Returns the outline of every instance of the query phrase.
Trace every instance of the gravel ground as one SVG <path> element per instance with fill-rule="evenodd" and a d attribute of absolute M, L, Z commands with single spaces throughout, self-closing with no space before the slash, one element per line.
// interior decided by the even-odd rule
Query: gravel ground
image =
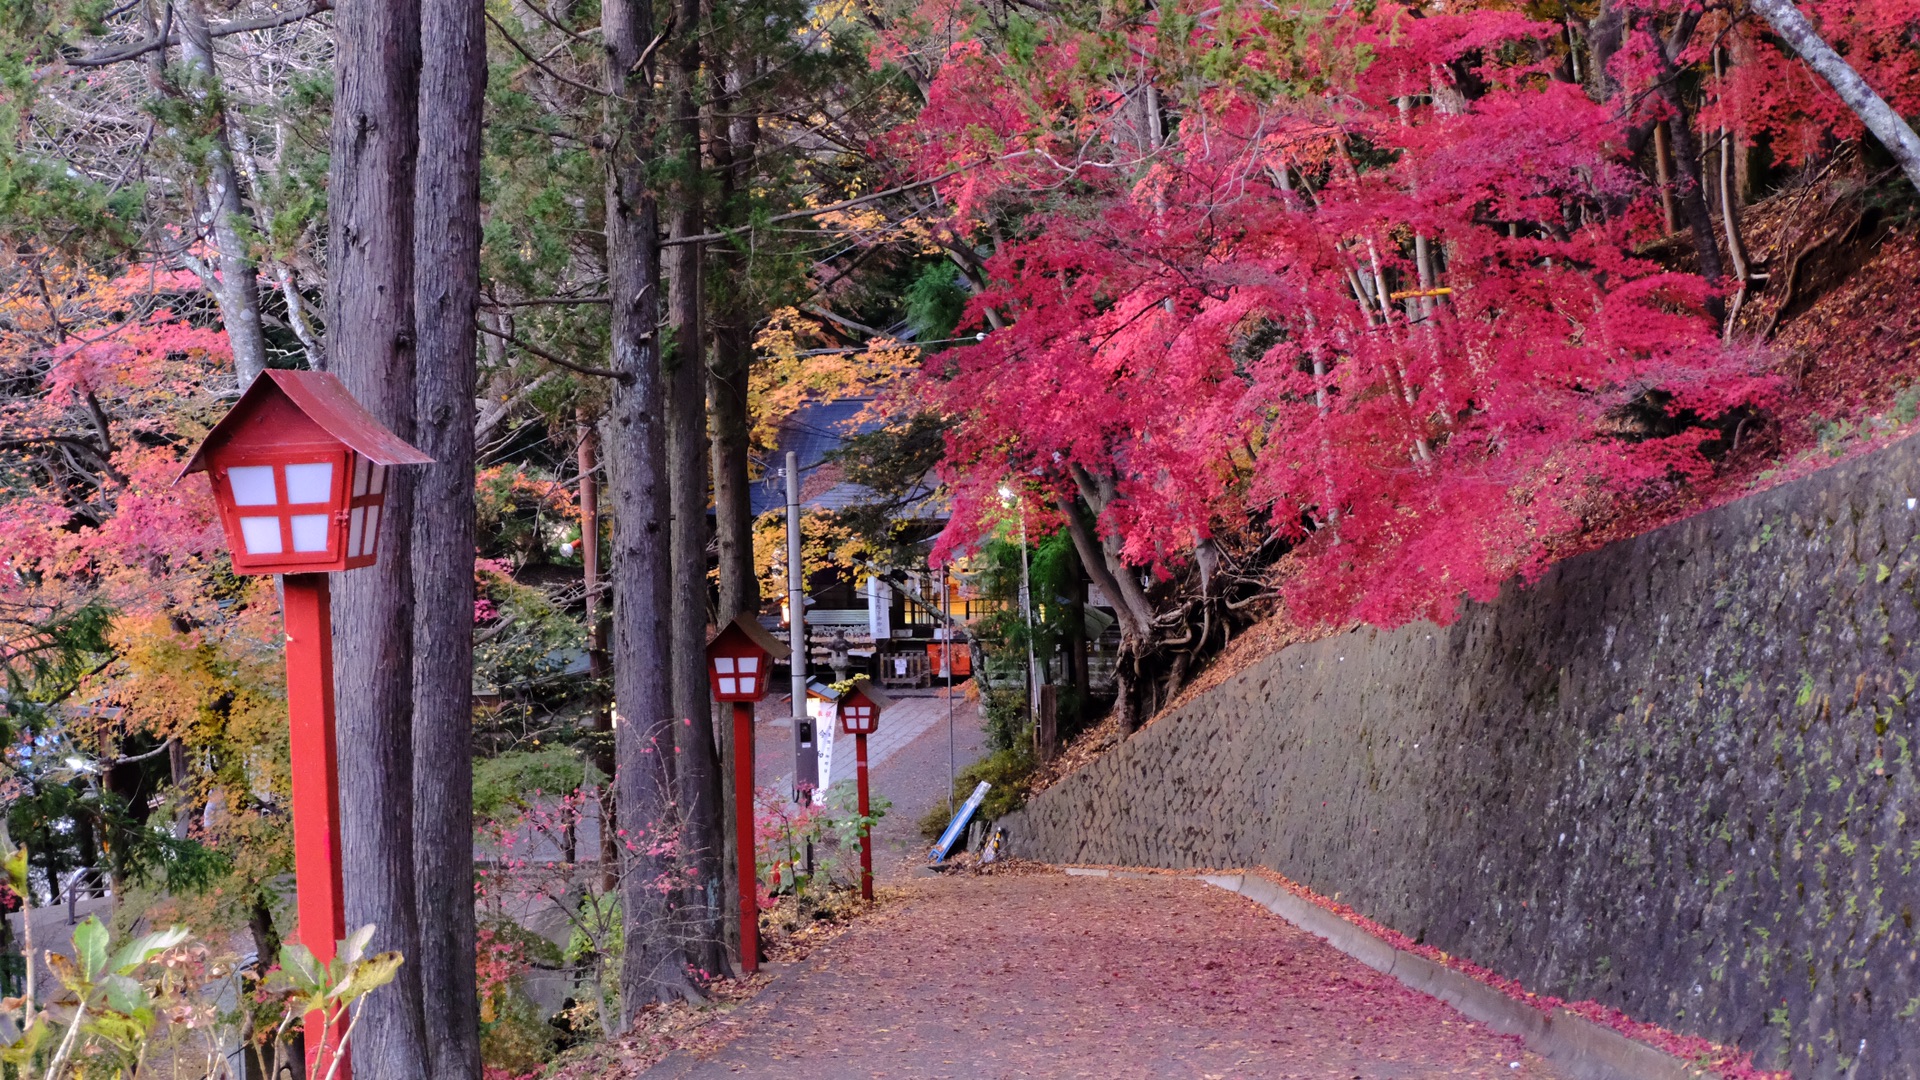
<path fill-rule="evenodd" d="M 883 908 L 827 944 L 736 1014 L 715 1020 L 703 1054 L 677 1053 L 641 1075 L 648 1080 L 791 1076 L 937 1078 L 1331 1078 L 1550 1077 L 1554 1074 L 1514 1038 L 1497 1035 L 1438 1001 L 1409 990 L 1240 897 L 1186 879 L 1102 879 L 1045 873 L 920 879 L 889 890 Z"/>

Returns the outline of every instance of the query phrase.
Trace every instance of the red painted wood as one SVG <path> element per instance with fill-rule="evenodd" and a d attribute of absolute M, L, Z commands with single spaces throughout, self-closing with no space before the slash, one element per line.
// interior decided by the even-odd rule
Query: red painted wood
<path fill-rule="evenodd" d="M 753 809 L 754 776 L 753 705 L 745 701 L 735 701 L 733 708 L 734 780 L 738 860 L 737 877 L 740 896 L 740 959 L 743 972 L 750 975 L 757 970 L 759 952 L 756 866 Z"/>
<path fill-rule="evenodd" d="M 325 963 L 333 960 L 337 941 L 345 936 L 345 922 L 340 837 L 329 575 L 322 573 L 286 575 L 283 579 L 283 614 L 285 631 L 299 942 Z M 318 1013 L 309 1015 L 307 1034 L 308 1076 L 323 1076 L 344 1033 L 344 1023 L 337 1023 L 330 1032 L 321 1032 Z M 350 1060 L 342 1060 L 334 1080 L 351 1080 Z"/>
<path fill-rule="evenodd" d="M 857 733 L 856 738 L 856 747 L 858 810 L 863 819 L 869 815 L 869 777 L 866 733 Z M 860 838 L 861 880 L 862 897 L 867 900 L 873 900 L 872 845 L 871 829 L 864 830 Z"/>

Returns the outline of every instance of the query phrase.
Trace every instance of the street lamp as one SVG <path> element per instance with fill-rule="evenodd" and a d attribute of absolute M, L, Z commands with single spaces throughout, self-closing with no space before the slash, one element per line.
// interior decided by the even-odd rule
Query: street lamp
<path fill-rule="evenodd" d="M 759 950 L 755 850 L 753 831 L 754 747 L 752 722 L 755 702 L 764 698 L 770 689 L 772 662 L 789 657 L 789 647 L 772 636 L 754 619 L 739 615 L 707 644 L 708 670 L 713 699 L 732 703 L 737 862 L 737 881 L 740 897 L 740 958 L 743 971 L 749 975 L 757 970 Z"/>
<path fill-rule="evenodd" d="M 871 680 L 860 679 L 841 698 L 838 704 L 842 731 L 855 736 L 856 746 L 858 812 L 864 823 L 870 812 L 867 737 L 877 731 L 878 715 L 892 702 Z M 863 899 L 873 900 L 871 827 L 866 825 L 861 832 L 861 886 Z"/>
<path fill-rule="evenodd" d="M 1030 716 L 1037 724 L 1039 719 L 1038 700 L 1039 678 L 1034 649 L 1034 626 L 1031 601 L 1031 587 L 1027 545 L 1028 538 L 1024 506 L 1012 488 L 1002 483 L 998 490 L 1003 503 L 1010 507 L 1017 507 L 1019 514 L 1022 575 L 1020 600 L 1027 632 L 1027 682 Z"/>
<path fill-rule="evenodd" d="M 194 472 L 207 471 L 236 574 L 282 574 L 299 939 L 318 959 L 330 963 L 345 929 L 340 839 L 329 574 L 371 565 L 377 560 L 388 468 L 432 461 L 393 433 L 357 403 L 335 376 L 328 373 L 269 370 L 254 382 L 200 445 L 175 482 Z M 308 1018 L 308 1075 L 320 1075 L 341 1047 L 345 1018 L 330 1030 L 317 1030 L 317 1014 Z M 350 1065 L 343 1054 L 337 1077 L 349 1077 Z"/>

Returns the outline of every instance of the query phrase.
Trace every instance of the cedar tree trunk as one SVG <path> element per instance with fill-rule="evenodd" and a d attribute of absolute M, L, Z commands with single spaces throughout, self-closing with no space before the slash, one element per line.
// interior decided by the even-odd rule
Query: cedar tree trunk
<path fill-rule="evenodd" d="M 669 250 L 666 269 L 674 351 L 667 359 L 668 463 L 672 509 L 671 560 L 673 587 L 671 641 L 673 701 L 679 739 L 680 793 L 686 819 L 688 856 L 694 874 L 687 898 L 692 907 L 688 959 L 700 972 L 719 973 L 726 964 L 721 931 L 720 783 L 704 652 L 708 619 L 707 568 L 708 468 L 702 316 L 702 247 L 686 239 L 699 234 L 703 221 L 700 185 L 700 117 L 693 97 L 700 63 L 700 0 L 679 0 L 676 62 L 670 75 L 676 166 L 671 192 L 670 235 L 681 241 Z"/>
<path fill-rule="evenodd" d="M 421 939 L 417 965 L 423 988 L 429 1076 L 435 1080 L 477 1080 L 481 1074 L 476 980 L 472 792 L 472 689 L 475 522 L 474 496 L 476 352 L 480 231 L 479 188 L 486 47 L 483 10 L 469 0 L 422 0 L 418 159 L 415 198 L 415 315 L 417 327 L 416 444 L 435 461 L 418 472 L 414 526 L 414 730 L 415 854 Z"/>
<path fill-rule="evenodd" d="M 400 951 L 406 958 L 394 983 L 369 995 L 352 1043 L 355 1075 L 363 1080 L 416 1080 L 427 1075 L 413 855 L 412 690 L 413 581 L 410 538 L 415 475 L 397 468 L 389 476 L 376 565 L 336 577 L 333 606 L 340 775 L 353 785 L 341 804 L 346 926 L 376 925 L 375 949 Z M 329 179 L 327 354 L 331 369 L 365 408 L 403 439 L 415 438 L 413 278 L 413 202 L 419 48 L 418 0 L 343 0 L 336 9 L 336 76 Z"/>
<path fill-rule="evenodd" d="M 615 797 L 622 843 L 621 885 L 624 949 L 621 973 L 622 1023 L 630 1025 L 642 1007 L 652 1002 L 699 996 L 687 975 L 676 919 L 678 830 L 675 807 L 669 653 L 669 517 L 663 384 L 657 334 L 659 303 L 658 207 L 648 185 L 652 71 L 643 54 L 653 36 L 652 8 L 645 0 L 606 0 L 600 20 L 606 61 L 605 198 L 612 369 L 620 373 L 610 398 L 606 429 L 611 479 L 614 697 L 616 758 Z"/>

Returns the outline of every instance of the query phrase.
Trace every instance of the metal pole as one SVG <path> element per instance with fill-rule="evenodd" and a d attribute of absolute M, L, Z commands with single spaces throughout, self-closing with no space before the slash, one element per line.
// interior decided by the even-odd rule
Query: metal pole
<path fill-rule="evenodd" d="M 757 927 L 757 872 L 753 822 L 754 758 L 753 703 L 733 702 L 734 778 L 740 921 L 740 958 L 742 971 L 749 975 L 757 971 L 759 946 Z"/>
<path fill-rule="evenodd" d="M 949 571 L 945 566 L 941 568 L 941 582 L 942 608 L 939 621 L 945 633 L 942 653 L 947 683 L 948 740 L 949 758 L 949 781 L 948 796 L 949 810 L 953 809 L 953 790 L 957 780 L 955 746 L 953 692 L 954 682 L 953 676 L 954 668 L 952 649 L 954 645 L 950 612 Z"/>
<path fill-rule="evenodd" d="M 867 751 L 867 734 L 859 733 L 856 737 L 858 811 L 863 821 L 870 815 L 868 758 Z M 861 889 L 863 898 L 870 901 L 873 897 L 872 846 L 871 826 L 865 826 L 862 831 L 860 839 Z"/>
<path fill-rule="evenodd" d="M 329 576 L 323 572 L 283 576 L 283 622 L 285 632 L 296 881 L 296 901 L 300 941 L 323 963 L 333 960 L 337 941 L 345 937 Z M 333 1075 L 337 1080 L 350 1078 L 351 1064 L 341 1046 L 345 1033 L 345 1018 L 323 1031 L 320 1012 L 307 1015 L 307 1076 L 325 1076 L 336 1052 L 343 1057 Z"/>
<path fill-rule="evenodd" d="M 1040 680 L 1036 662 L 1033 636 L 1034 626 L 1032 611 L 1028 551 L 1028 538 L 1024 504 L 1020 508 L 1020 528 L 1022 573 L 1021 600 L 1027 632 L 1028 688 L 1030 719 L 1037 723 L 1039 718 L 1038 699 Z"/>
<path fill-rule="evenodd" d="M 797 453 L 789 450 L 786 455 L 787 537 L 791 660 L 791 714 L 795 757 L 794 800 L 803 802 L 819 786 L 817 744 L 807 714 L 807 674 L 808 654 L 804 612 L 804 574 L 802 566 L 802 548 L 799 471 Z"/>

